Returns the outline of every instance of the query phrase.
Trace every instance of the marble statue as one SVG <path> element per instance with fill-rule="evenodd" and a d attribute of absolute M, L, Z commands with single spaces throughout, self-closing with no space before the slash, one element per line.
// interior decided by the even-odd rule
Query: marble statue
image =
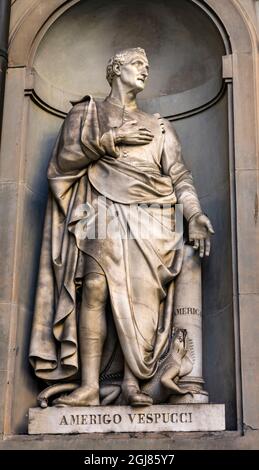
<path fill-rule="evenodd" d="M 192 395 L 201 391 L 194 379 L 181 386 L 181 379 L 188 377 L 199 354 L 189 324 L 184 325 L 184 314 L 177 322 L 174 314 L 176 301 L 180 311 L 196 313 L 188 316 L 201 321 L 201 306 L 179 304 L 182 282 L 196 270 L 200 273 L 199 259 L 210 253 L 210 237 L 214 232 L 210 221 L 202 211 L 191 176 L 182 159 L 180 143 L 172 125 L 159 115 L 149 115 L 138 108 L 135 97 L 144 89 L 149 73 L 149 64 L 145 51 L 140 48 L 122 50 L 110 60 L 107 67 L 107 79 L 111 88 L 109 96 L 102 102 L 88 96 L 73 105 L 60 131 L 48 169 L 49 195 L 45 221 L 35 309 L 30 348 L 30 360 L 35 372 L 49 386 L 39 396 L 40 406 L 47 406 L 50 397 L 57 396 L 53 403 L 57 406 L 91 406 L 111 404 L 127 404 L 133 406 L 147 406 L 153 403 L 164 403 L 173 395 Z M 175 229 L 175 204 L 181 204 L 188 229 L 181 244 Z M 188 296 L 200 298 L 201 287 L 199 273 L 188 287 Z M 145 229 L 145 236 L 139 236 L 139 221 Z M 109 228 L 103 237 L 104 226 Z"/>

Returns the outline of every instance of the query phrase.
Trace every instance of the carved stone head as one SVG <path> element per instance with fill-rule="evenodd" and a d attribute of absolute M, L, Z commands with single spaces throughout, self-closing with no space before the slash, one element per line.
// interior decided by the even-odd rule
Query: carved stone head
<path fill-rule="evenodd" d="M 106 71 L 106 76 L 107 80 L 111 87 L 113 82 L 114 78 L 119 79 L 124 83 L 136 88 L 136 92 L 142 91 L 145 85 L 146 80 L 148 76 L 149 66 L 147 57 L 144 49 L 137 47 L 139 48 L 132 48 L 123 50 L 119 52 L 109 60 Z"/>

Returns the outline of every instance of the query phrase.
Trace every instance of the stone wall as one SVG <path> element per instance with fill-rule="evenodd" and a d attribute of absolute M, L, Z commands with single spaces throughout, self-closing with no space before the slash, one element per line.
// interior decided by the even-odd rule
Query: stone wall
<path fill-rule="evenodd" d="M 181 139 L 186 162 L 192 170 L 203 206 L 215 225 L 216 231 L 211 260 L 204 265 L 204 366 L 207 388 L 213 402 L 227 403 L 227 429 L 239 432 L 248 427 L 259 429 L 258 318 L 259 290 L 258 215 L 258 105 L 258 56 L 256 45 L 258 31 L 257 2 L 250 0 L 176 0 L 157 2 L 141 2 L 115 1 L 109 6 L 102 0 L 94 0 L 86 2 L 54 0 L 50 2 L 26 0 L 17 0 L 12 4 L 8 69 L 5 97 L 3 132 L 0 162 L 0 184 L 1 244 L 0 255 L 1 277 L 0 309 L 1 313 L 0 361 L 1 387 L 0 419 L 3 435 L 27 434 L 27 409 L 34 404 L 40 385 L 34 378 L 27 359 L 42 230 L 47 190 L 45 174 L 52 146 L 71 100 L 87 93 L 102 98 L 107 91 L 103 67 L 115 50 L 137 44 L 146 48 L 151 62 L 152 78 L 140 105 L 150 112 L 158 111 L 173 122 Z M 146 19 L 146 28 L 140 18 L 144 15 Z"/>

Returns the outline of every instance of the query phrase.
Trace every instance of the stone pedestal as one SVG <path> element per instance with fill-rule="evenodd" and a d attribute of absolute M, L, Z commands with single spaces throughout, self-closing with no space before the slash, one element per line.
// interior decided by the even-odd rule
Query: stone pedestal
<path fill-rule="evenodd" d="M 211 404 L 187 404 L 185 405 L 162 405 L 140 408 L 135 408 L 124 406 L 102 407 L 50 407 L 45 409 L 37 408 L 31 408 L 29 411 L 29 434 L 66 434 L 89 433 L 131 432 L 194 431 L 218 431 L 225 430 L 225 405 Z"/>

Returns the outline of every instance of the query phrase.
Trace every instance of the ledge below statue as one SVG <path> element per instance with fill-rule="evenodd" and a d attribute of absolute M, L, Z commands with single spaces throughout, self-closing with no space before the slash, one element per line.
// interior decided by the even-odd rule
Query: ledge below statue
<path fill-rule="evenodd" d="M 150 432 L 173 431 L 218 431 L 225 430 L 225 405 L 219 404 L 185 404 L 183 405 L 161 405 L 139 408 L 134 408 L 125 406 L 101 407 L 50 407 L 45 409 L 37 408 L 31 408 L 29 411 L 29 434 L 67 434 L 90 433 L 125 432 Z"/>

